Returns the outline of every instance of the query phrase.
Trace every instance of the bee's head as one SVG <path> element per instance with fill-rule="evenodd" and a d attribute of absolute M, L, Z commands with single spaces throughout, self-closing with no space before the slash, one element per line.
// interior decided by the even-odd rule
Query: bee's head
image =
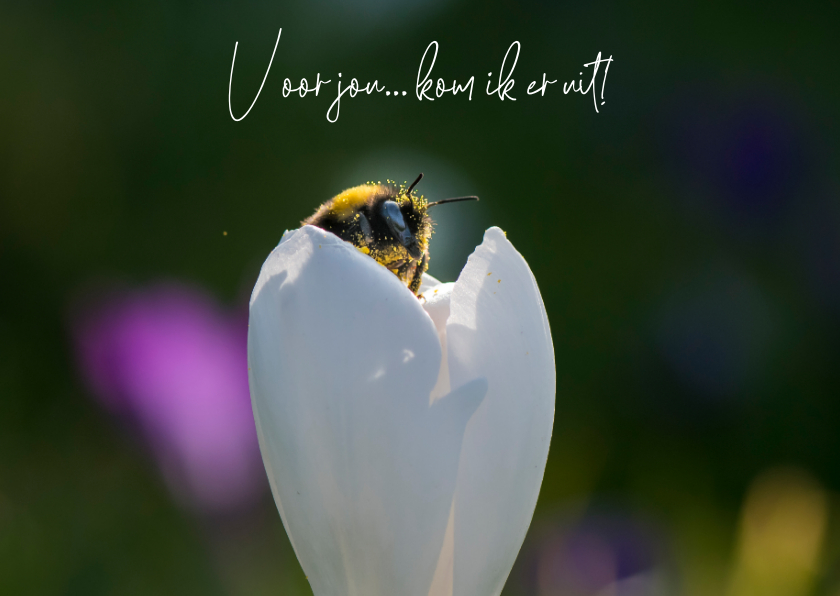
<path fill-rule="evenodd" d="M 421 195 L 414 194 L 414 188 L 423 177 L 422 172 L 409 187 L 390 185 L 377 185 L 373 200 L 369 202 L 367 215 L 373 229 L 374 237 L 380 242 L 397 244 L 403 247 L 413 260 L 418 260 L 427 249 L 432 232 L 432 222 L 427 212 L 430 207 L 451 202 L 479 199 L 473 196 L 450 198 L 430 203 Z"/>
<path fill-rule="evenodd" d="M 367 217 L 370 222 L 375 240 L 379 242 L 398 245 L 404 248 L 412 260 L 419 260 L 428 247 L 428 242 L 432 232 L 432 223 L 427 214 L 427 202 L 424 197 L 413 194 L 413 185 L 407 188 L 393 185 L 380 185 L 380 189 L 375 199 L 369 203 Z"/>

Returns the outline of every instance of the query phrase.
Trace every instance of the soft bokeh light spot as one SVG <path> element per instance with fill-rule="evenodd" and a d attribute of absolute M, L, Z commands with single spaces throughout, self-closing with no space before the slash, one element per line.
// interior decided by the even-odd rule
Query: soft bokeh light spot
<path fill-rule="evenodd" d="M 605 509 L 580 512 L 575 509 L 562 518 L 547 518 L 540 520 L 539 529 L 528 541 L 525 553 L 515 576 L 513 593 L 541 596 L 654 596 L 662 593 L 667 584 L 666 546 L 661 535 L 653 529 L 640 513 Z"/>
<path fill-rule="evenodd" d="M 137 291 L 110 293 L 84 306 L 73 324 L 77 356 L 83 379 L 105 407 L 137 428 L 174 493 L 182 501 L 203 510 L 216 511 L 240 507 L 256 500 L 264 485 L 248 392 L 246 354 L 246 326 L 244 317 L 224 312 L 206 293 L 196 288 L 173 284 L 164 284 Z"/>
<path fill-rule="evenodd" d="M 793 596 L 810 593 L 821 554 L 826 527 L 828 510 L 827 495 L 820 485 L 804 471 L 792 467 L 772 470 L 757 478 L 750 488 L 743 506 L 735 567 L 729 596 Z"/>

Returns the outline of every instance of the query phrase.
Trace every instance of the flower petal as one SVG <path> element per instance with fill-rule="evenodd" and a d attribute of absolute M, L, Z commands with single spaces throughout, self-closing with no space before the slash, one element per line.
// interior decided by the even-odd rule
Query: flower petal
<path fill-rule="evenodd" d="M 427 273 L 423 273 L 421 279 L 421 284 L 418 290 L 418 295 L 423 295 L 426 290 L 433 288 L 441 284 L 441 282 L 432 276 Z"/>
<path fill-rule="evenodd" d="M 500 594 L 530 524 L 543 476 L 553 425 L 555 389 L 555 370 L 552 340 L 542 300 L 530 268 L 498 227 L 486 231 L 483 242 L 470 257 L 452 292 L 447 332 L 450 383 L 456 387 L 473 378 L 487 378 L 489 388 L 486 397 L 468 425 L 461 454 L 455 510 L 454 594 L 466 596 L 491 596 Z"/>
<path fill-rule="evenodd" d="M 450 511 L 464 428 L 486 393 L 486 380 L 475 379 L 431 405 L 428 397 L 440 370 L 441 350 L 434 325 L 415 296 L 393 274 L 336 236 L 314 227 L 307 226 L 287 234 L 265 262 L 251 298 L 248 353 L 252 402 L 265 466 L 283 522 L 315 595 L 367 596 L 426 595 L 431 583 Z"/>
<path fill-rule="evenodd" d="M 423 307 L 430 317 L 436 328 L 442 351 L 441 365 L 437 381 L 429 397 L 431 403 L 448 394 L 451 389 L 447 352 L 447 340 L 446 335 L 447 323 L 450 313 L 450 300 L 455 283 L 438 283 L 437 285 L 429 286 L 425 289 Z"/>

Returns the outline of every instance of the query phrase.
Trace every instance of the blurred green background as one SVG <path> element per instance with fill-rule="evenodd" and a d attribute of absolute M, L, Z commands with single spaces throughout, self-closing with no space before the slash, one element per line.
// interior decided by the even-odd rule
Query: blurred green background
<path fill-rule="evenodd" d="M 430 273 L 452 280 L 487 226 L 499 225 L 530 264 L 543 295 L 556 347 L 557 397 L 554 437 L 534 521 L 505 590 L 506 595 L 840 595 L 840 209 L 837 172 L 839 81 L 834 64 L 839 13 L 824 4 L 478 2 L 471 0 L 328 2 L 152 2 L 36 2 L 0 4 L 0 594 L 310 594 L 271 499 L 251 435 L 224 425 L 243 411 L 244 323 L 248 296 L 260 264 L 282 235 L 338 191 L 369 179 L 409 179 L 424 171 L 423 192 L 432 199 L 475 193 L 483 200 L 438 210 Z M 336 72 L 410 91 L 408 97 L 345 97 L 335 125 L 324 118 L 333 95 L 282 98 L 282 78 L 313 77 L 336 79 Z M 600 52 L 613 57 L 600 115 L 589 97 L 563 96 L 558 82 L 543 98 L 525 96 L 527 82 L 543 77 L 568 81 Z M 420 103 L 410 97 L 421 55 L 432 39 L 442 44 L 433 76 L 477 81 L 475 95 Z M 514 39 L 522 43 L 513 102 L 485 97 L 484 83 Z M 270 75 L 253 111 L 238 124 L 228 116 L 226 95 L 234 42 L 239 42 L 232 100 L 234 114 L 243 114 L 260 84 L 279 28 L 284 29 Z M 168 409 L 185 394 L 187 407 Z"/>

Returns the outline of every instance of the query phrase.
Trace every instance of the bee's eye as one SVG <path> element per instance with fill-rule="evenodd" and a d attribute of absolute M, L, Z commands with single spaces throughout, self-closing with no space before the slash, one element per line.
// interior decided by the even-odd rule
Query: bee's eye
<path fill-rule="evenodd" d="M 397 232 L 403 232 L 406 228 L 406 224 L 402 213 L 397 203 L 391 200 L 383 202 L 382 211 L 384 216 L 393 230 Z"/>

